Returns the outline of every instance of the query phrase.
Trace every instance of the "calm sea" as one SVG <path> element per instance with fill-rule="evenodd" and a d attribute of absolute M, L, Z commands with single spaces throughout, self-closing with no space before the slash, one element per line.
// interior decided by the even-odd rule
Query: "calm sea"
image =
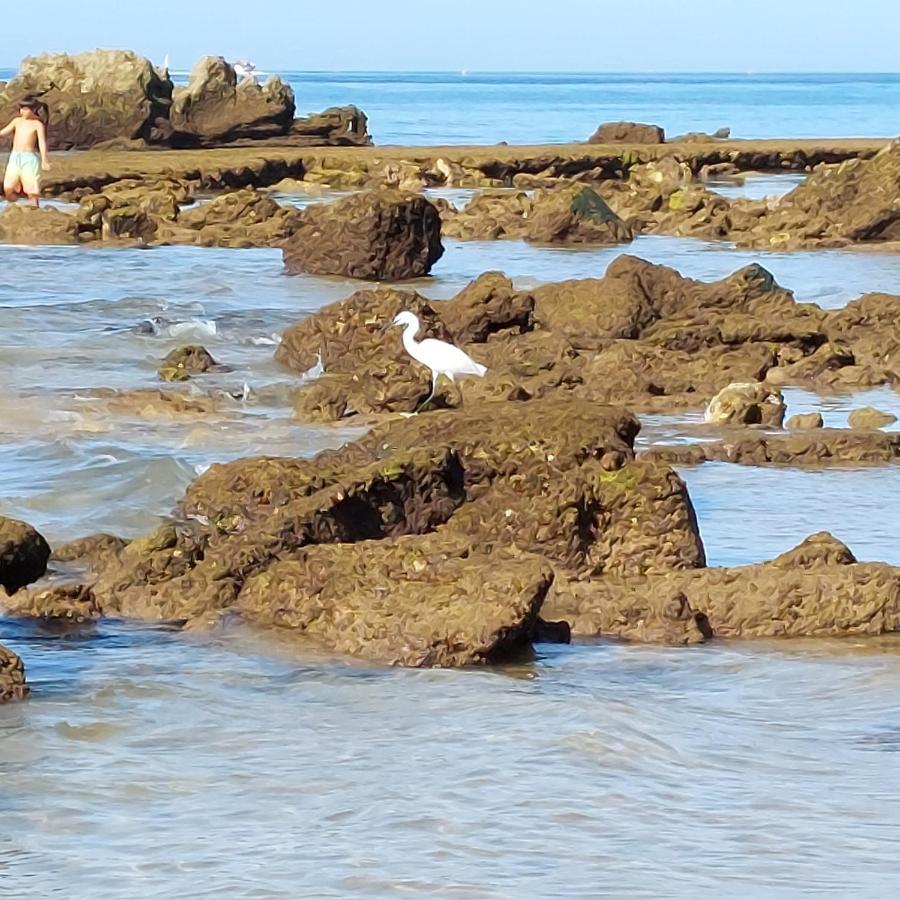
<path fill-rule="evenodd" d="M 900 74 L 726 74 L 364 73 L 333 73 L 286 71 L 279 73 L 294 86 L 299 113 L 315 112 L 330 106 L 354 103 L 369 115 L 371 131 L 377 143 L 514 143 L 567 142 L 586 139 L 600 122 L 623 119 L 661 124 L 670 135 L 696 130 L 713 131 L 726 125 L 739 138 L 881 136 L 900 134 Z M 186 72 L 173 73 L 174 80 L 184 82 Z M 0 70 L 0 78 L 11 77 L 11 70 Z"/>
<path fill-rule="evenodd" d="M 0 897 L 33 900 L 384 898 L 722 898 L 895 897 L 900 869 L 900 640 L 733 642 L 688 649 L 587 642 L 539 648 L 533 664 L 503 671 L 403 671 L 321 657 L 287 634 L 184 635 L 167 628 L 111 620 L 67 631 L 0 617 L 0 640 L 25 658 L 34 694 L 28 702 L 0 708 Z M 102 529 L 132 537 L 156 526 L 196 475 L 215 462 L 258 453 L 305 456 L 353 437 L 358 430 L 309 425 L 292 418 L 290 399 L 297 378 L 274 365 L 275 334 L 359 287 L 349 280 L 284 275 L 279 250 L 0 247 L 0 514 L 28 519 L 54 543 Z M 895 131 L 900 85 L 895 76 L 589 76 L 331 75 L 292 73 L 301 110 L 354 101 L 369 113 L 379 142 L 559 141 L 586 137 L 600 120 L 625 117 L 659 122 L 673 132 L 731 124 L 738 136 L 888 134 Z M 810 472 L 717 464 L 684 471 L 712 565 L 771 559 L 817 529 L 829 528 L 864 558 L 900 563 L 900 471 L 895 467 Z M 900 253 L 764 253 L 688 239 L 643 236 L 627 247 L 553 250 L 514 242 L 449 242 L 432 278 L 414 284 L 427 297 L 448 298 L 484 270 L 503 270 L 520 285 L 600 275 L 620 252 L 630 252 L 709 280 L 758 260 L 801 299 L 837 308 L 866 291 L 900 292 Z M 159 360 L 178 344 L 200 341 L 231 371 L 205 376 L 198 388 L 252 394 L 207 416 L 168 416 L 137 400 L 110 405 L 108 391 L 154 390 Z M 886 388 L 855 396 L 786 391 L 790 413 L 820 410 L 829 426 L 845 426 L 849 410 L 868 403 L 900 414 L 900 395 Z M 640 444 L 687 439 L 699 416 L 646 417 Z M 775 175 L 720 189 L 757 196 L 790 190 L 798 176 Z"/>

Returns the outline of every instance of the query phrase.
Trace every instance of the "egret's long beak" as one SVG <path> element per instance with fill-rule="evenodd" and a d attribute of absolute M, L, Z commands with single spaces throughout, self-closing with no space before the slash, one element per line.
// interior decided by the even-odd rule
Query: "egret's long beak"
<path fill-rule="evenodd" d="M 394 326 L 394 321 L 388 321 L 380 328 L 379 333 L 382 334 L 386 333 L 390 328 Z"/>

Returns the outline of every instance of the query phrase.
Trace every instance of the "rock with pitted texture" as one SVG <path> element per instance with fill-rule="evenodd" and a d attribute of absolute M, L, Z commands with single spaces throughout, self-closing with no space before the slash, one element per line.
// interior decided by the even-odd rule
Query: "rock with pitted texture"
<path fill-rule="evenodd" d="M 115 560 L 128 543 L 125 539 L 114 535 L 103 533 L 96 533 L 58 546 L 53 549 L 52 558 L 57 561 L 67 563 L 71 562 L 84 563 L 94 570 L 99 569 Z"/>
<path fill-rule="evenodd" d="M 13 595 L 20 589 L 36 581 L 45 574 L 51 551 L 44 537 L 27 523 L 0 516 L 0 585 L 9 595 Z"/>
<path fill-rule="evenodd" d="M 613 144 L 617 143 L 636 144 L 661 144 L 665 142 L 665 134 L 663 128 L 655 125 L 640 123 L 621 121 L 601 124 L 587 142 L 593 144 Z"/>
<path fill-rule="evenodd" d="M 36 96 L 48 105 L 50 113 L 49 143 L 53 149 L 81 149 L 114 139 L 149 141 L 158 140 L 166 128 L 173 87 L 171 81 L 157 71 L 149 60 L 128 51 L 97 50 L 72 56 L 54 53 L 25 59 L 17 76 L 10 81 L 0 95 L 0 114 L 5 122 L 17 114 L 17 103 L 26 96 Z"/>
<path fill-rule="evenodd" d="M 171 111 L 169 143 L 176 147 L 209 146 L 245 139 L 254 139 L 286 135 L 293 124 L 295 107 L 293 89 L 275 76 L 261 86 L 252 78 L 238 79 L 233 67 L 221 57 L 207 56 L 198 61 L 191 73 L 188 86 L 174 89 Z"/>
<path fill-rule="evenodd" d="M 278 562 L 249 580 L 237 599 L 237 609 L 251 621 L 291 628 L 334 651 L 392 665 L 438 667 L 502 663 L 525 656 L 530 651 L 541 605 L 553 580 L 552 568 L 540 558 L 500 551 L 471 551 L 467 545 L 430 535 L 422 538 L 403 537 L 387 541 L 366 542 L 349 547 L 325 546 L 309 548 L 294 559 Z"/>
<path fill-rule="evenodd" d="M 331 107 L 321 112 L 294 119 L 290 129 L 284 140 L 287 144 L 294 146 L 370 146 L 373 140 L 369 134 L 367 116 L 353 104 L 339 107 Z"/>
<path fill-rule="evenodd" d="M 316 204 L 301 212 L 295 230 L 282 244 L 285 266 L 288 274 L 307 273 L 325 275 L 338 275 L 376 281 L 397 281 L 426 276 L 443 254 L 440 216 L 436 207 L 424 196 L 387 190 L 361 192 L 330 204 Z"/>
<path fill-rule="evenodd" d="M 26 683 L 24 667 L 21 658 L 0 643 L 0 703 L 22 700 L 27 696 L 28 690 Z"/>

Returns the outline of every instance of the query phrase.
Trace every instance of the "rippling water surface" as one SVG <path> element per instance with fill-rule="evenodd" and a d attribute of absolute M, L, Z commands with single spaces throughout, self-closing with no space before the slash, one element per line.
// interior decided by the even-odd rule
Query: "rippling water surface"
<path fill-rule="evenodd" d="M 201 637 L 111 621 L 68 631 L 0 619 L 0 639 L 25 657 L 34 694 L 29 702 L 0 708 L 0 896 L 98 898 L 515 897 L 795 896 L 802 891 L 840 896 L 894 897 L 900 820 L 900 644 L 895 640 L 726 644 L 684 650 L 599 643 L 540 648 L 533 664 L 502 671 L 424 672 L 388 670 L 311 654 L 287 638 L 249 632 Z M 167 248 L 135 250 L 1 247 L 0 257 L 0 513 L 29 519 L 55 542 L 104 528 L 130 537 L 154 526 L 196 474 L 213 462 L 254 453 L 308 455 L 354 436 L 356 429 L 301 425 L 290 416 L 291 377 L 272 363 L 276 339 L 285 326 L 356 289 L 348 280 L 283 276 L 278 252 Z M 685 473 L 712 564 L 737 564 L 770 558 L 819 528 L 830 528 L 862 557 L 899 561 L 894 468 L 808 473 L 711 464 Z M 657 237 L 638 239 L 629 251 L 701 279 L 717 278 L 759 260 L 800 297 L 834 308 L 870 289 L 900 293 L 900 256 L 828 252 L 761 255 L 717 244 Z M 432 279 L 413 285 L 427 295 L 446 299 L 483 270 L 503 269 L 521 285 L 601 274 L 621 250 L 548 250 L 517 243 L 450 243 Z M 189 339 L 203 343 L 230 371 L 197 381 L 217 396 L 210 414 L 174 415 L 153 401 L 158 363 L 167 351 Z M 897 394 L 885 389 L 858 397 L 788 391 L 791 412 L 819 409 L 834 426 L 863 402 L 900 411 Z M 649 419 L 642 441 L 687 439 L 700 424 L 692 415 Z M 770 194 L 786 187 L 778 181 L 748 188 Z"/>

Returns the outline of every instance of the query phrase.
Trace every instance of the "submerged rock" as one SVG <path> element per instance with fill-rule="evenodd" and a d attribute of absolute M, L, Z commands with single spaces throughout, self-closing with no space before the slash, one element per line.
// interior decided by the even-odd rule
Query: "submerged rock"
<path fill-rule="evenodd" d="M 28 690 L 26 683 L 24 666 L 20 657 L 4 646 L 0 644 L 0 703 L 21 700 L 27 696 Z"/>
<path fill-rule="evenodd" d="M 312 205 L 300 214 L 296 227 L 282 245 L 286 270 L 290 274 L 305 272 L 323 275 L 338 275 L 376 281 L 397 281 L 426 276 L 443 254 L 440 216 L 435 206 L 423 196 L 387 190 L 359 193 L 333 203 Z"/>
<path fill-rule="evenodd" d="M 199 345 L 187 345 L 173 350 L 167 355 L 158 371 L 160 378 L 165 381 L 172 382 L 187 381 L 192 375 L 210 372 L 221 368 L 209 352 L 203 347 Z"/>
<path fill-rule="evenodd" d="M 45 539 L 32 527 L 24 522 L 0 516 L 0 586 L 10 595 L 39 579 L 45 574 L 51 551 Z"/>

